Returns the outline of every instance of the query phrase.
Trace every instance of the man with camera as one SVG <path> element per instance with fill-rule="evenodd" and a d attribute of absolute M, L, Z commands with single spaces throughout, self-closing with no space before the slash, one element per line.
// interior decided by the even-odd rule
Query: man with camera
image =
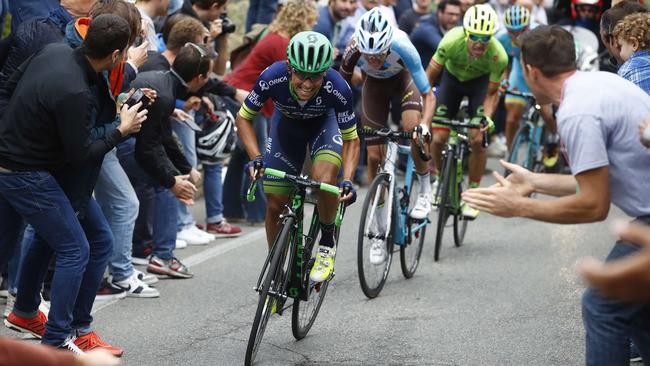
<path fill-rule="evenodd" d="M 195 185 L 202 179 L 200 173 L 190 165 L 172 135 L 171 116 L 174 111 L 176 100 L 181 99 L 189 92 L 195 93 L 206 84 L 211 63 L 206 49 L 193 43 L 189 43 L 180 49 L 168 71 L 141 72 L 131 85 L 136 88 L 150 88 L 156 90 L 158 94 L 154 103 L 149 106 L 149 121 L 130 143 L 129 147 L 125 149 L 121 162 L 131 179 L 152 187 L 155 191 L 155 204 L 153 223 L 153 253 L 149 261 L 147 272 L 179 278 L 189 278 L 193 277 L 188 268 L 175 257 L 173 251 L 175 247 L 177 231 L 177 199 L 188 205 L 193 204 L 193 197 L 197 190 Z"/>
<path fill-rule="evenodd" d="M 177 12 L 199 19 L 209 29 L 211 38 L 215 41 L 215 49 L 219 55 L 213 67 L 213 71 L 218 75 L 224 75 L 226 70 L 226 64 L 229 58 L 228 51 L 228 35 L 235 32 L 237 26 L 227 17 L 226 8 L 228 0 L 184 0 L 183 7 Z"/>
<path fill-rule="evenodd" d="M 129 24 L 119 16 L 106 14 L 95 18 L 81 47 L 74 50 L 63 43 L 48 45 L 21 65 L 8 82 L 12 97 L 0 124 L 0 261 L 8 257 L 6 249 L 18 242 L 23 220 L 33 226 L 37 234 L 24 260 L 15 307 L 4 322 L 11 328 L 33 334 L 45 344 L 79 351 L 74 338 L 92 336 L 95 343 L 119 356 L 123 351 L 104 342 L 90 329 L 92 305 L 112 250 L 113 236 L 104 216 L 91 195 L 104 155 L 126 136 L 139 131 L 146 117 L 147 111 L 137 112 L 141 104 L 120 109 L 120 125 L 99 139 L 93 140 L 90 130 L 99 124 L 109 124 L 115 117 L 115 105 L 102 72 L 110 70 L 125 57 L 131 30 Z M 52 283 L 49 319 L 38 310 L 42 280 L 52 254 L 56 255 L 56 267 Z M 64 182 L 76 181 L 75 187 L 61 183 L 63 172 L 67 172 Z"/>

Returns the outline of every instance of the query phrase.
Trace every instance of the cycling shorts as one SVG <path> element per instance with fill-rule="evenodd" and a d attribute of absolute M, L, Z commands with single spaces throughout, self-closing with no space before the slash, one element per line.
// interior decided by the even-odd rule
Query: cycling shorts
<path fill-rule="evenodd" d="M 462 82 L 450 73 L 445 68 L 442 73 L 440 85 L 437 89 L 438 99 L 434 119 L 432 126 L 432 130 L 442 130 L 447 131 L 448 127 L 434 123 L 436 118 L 449 119 L 456 118 L 462 101 L 464 97 L 468 97 L 468 111 L 470 119 L 484 117 L 483 104 L 487 94 L 487 90 L 489 82 L 489 73 L 477 78 Z"/>
<path fill-rule="evenodd" d="M 326 115 L 312 119 L 300 120 L 288 118 L 276 110 L 271 117 L 269 135 L 266 146 L 266 152 L 264 158 L 264 167 L 281 170 L 293 175 L 297 175 L 301 173 L 307 150 L 313 162 L 327 161 L 341 168 L 342 162 L 342 148 L 343 142 L 333 108 Z M 265 176 L 263 183 L 265 192 L 274 194 L 289 195 L 293 187 L 292 183 L 284 179 L 279 179 L 275 177 Z"/>
<path fill-rule="evenodd" d="M 377 129 L 388 127 L 388 119 L 391 99 L 396 95 L 400 97 L 402 111 L 411 110 L 422 111 L 422 97 L 408 70 L 404 69 L 401 72 L 389 78 L 382 79 L 370 77 L 364 74 L 362 89 L 362 102 L 360 118 L 363 126 L 366 126 Z M 369 145 L 384 144 L 383 138 L 370 137 L 366 137 L 365 142 Z"/>
<path fill-rule="evenodd" d="M 509 80 L 509 90 L 515 90 L 521 93 L 531 93 L 524 78 L 520 63 L 518 59 L 513 59 L 512 69 L 510 73 Z M 526 105 L 527 100 L 523 97 L 506 94 L 505 103 L 516 103 Z"/>

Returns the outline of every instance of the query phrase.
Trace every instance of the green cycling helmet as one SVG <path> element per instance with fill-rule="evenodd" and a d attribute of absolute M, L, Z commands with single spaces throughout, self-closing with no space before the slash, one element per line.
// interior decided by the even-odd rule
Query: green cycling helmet
<path fill-rule="evenodd" d="M 311 31 L 297 33 L 290 41 L 287 50 L 288 61 L 293 68 L 299 71 L 309 73 L 319 73 L 328 69 L 332 63 L 333 50 L 330 41 L 323 35 L 319 33 Z"/>

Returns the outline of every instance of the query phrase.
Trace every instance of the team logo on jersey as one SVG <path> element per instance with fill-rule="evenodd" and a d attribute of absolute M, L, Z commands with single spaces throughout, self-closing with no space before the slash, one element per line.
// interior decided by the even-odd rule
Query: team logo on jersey
<path fill-rule="evenodd" d="M 321 105 L 322 103 L 322 99 L 319 95 L 315 100 L 315 104 L 317 105 Z"/>
<path fill-rule="evenodd" d="M 332 139 L 334 142 L 335 143 L 342 146 L 343 144 L 342 138 L 341 135 L 337 134 L 332 137 Z"/>
<path fill-rule="evenodd" d="M 270 88 L 267 82 L 263 80 L 260 80 L 259 85 L 262 91 L 265 91 L 270 89 Z"/>
<path fill-rule="evenodd" d="M 332 93 L 333 89 L 333 85 L 331 81 L 327 81 L 324 87 L 324 88 L 328 93 Z"/>
<path fill-rule="evenodd" d="M 327 92 L 336 96 L 343 105 L 347 105 L 347 101 L 345 97 L 341 94 L 339 90 L 335 89 L 333 84 L 332 82 L 328 80 L 323 87 Z"/>
<path fill-rule="evenodd" d="M 258 107 L 262 107 L 263 105 L 264 104 L 260 101 L 259 100 L 259 96 L 254 90 L 252 91 L 251 91 L 248 97 L 249 101 L 255 106 Z"/>

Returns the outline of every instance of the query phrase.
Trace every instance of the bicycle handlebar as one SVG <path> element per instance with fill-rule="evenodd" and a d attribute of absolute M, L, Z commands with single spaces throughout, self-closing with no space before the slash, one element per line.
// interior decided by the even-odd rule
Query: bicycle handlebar
<path fill-rule="evenodd" d="M 433 122 L 437 124 L 443 125 L 451 128 L 455 130 L 467 128 L 465 129 L 480 129 L 487 125 L 487 121 L 484 117 L 479 124 L 470 123 L 468 120 L 462 121 L 446 119 L 440 119 L 436 118 Z M 489 144 L 488 131 L 483 132 L 483 137 L 482 144 L 485 149 Z"/>
<path fill-rule="evenodd" d="M 367 127 L 364 127 L 361 131 L 361 136 L 374 136 L 386 138 L 396 143 L 399 139 L 412 139 L 412 135 L 414 131 L 417 137 L 418 153 L 420 157 L 423 161 L 428 161 L 432 158 L 430 154 L 426 153 L 425 146 L 425 142 L 429 142 L 424 136 L 422 129 L 418 125 L 413 132 L 404 131 L 393 131 L 388 128 L 383 128 L 378 130 Z"/>
<path fill-rule="evenodd" d="M 331 184 L 320 182 L 304 177 L 292 175 L 282 171 L 270 168 L 264 168 L 264 176 L 271 176 L 282 179 L 286 179 L 295 184 L 295 185 L 312 188 L 316 188 L 322 191 L 328 192 L 337 195 L 341 194 L 340 193 L 339 187 Z M 252 203 L 255 199 L 255 192 L 258 178 L 252 181 L 247 191 L 247 201 Z M 258 176 L 257 171 L 256 172 L 256 176 Z"/>

